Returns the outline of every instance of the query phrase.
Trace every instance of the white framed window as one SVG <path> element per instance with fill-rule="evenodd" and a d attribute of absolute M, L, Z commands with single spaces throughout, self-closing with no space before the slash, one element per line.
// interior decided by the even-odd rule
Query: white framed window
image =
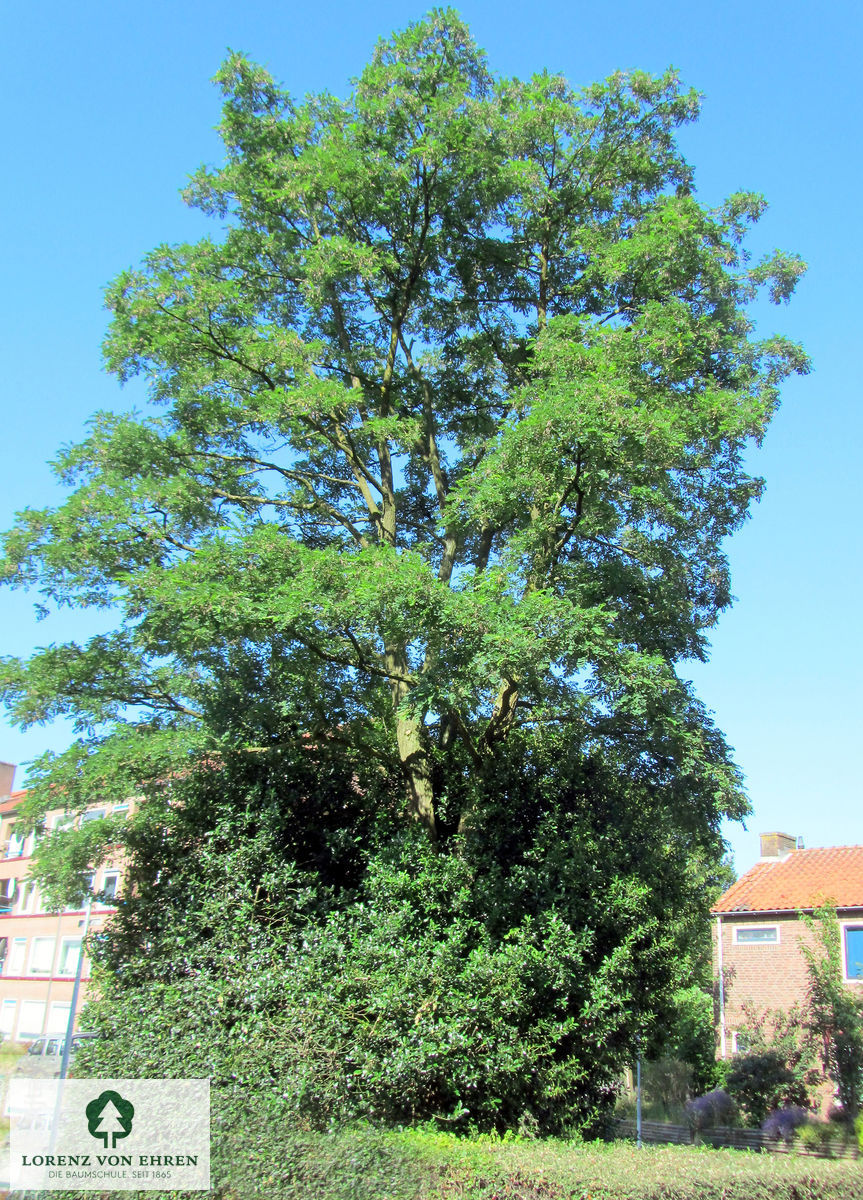
<path fill-rule="evenodd" d="M 123 803 L 114 805 L 111 812 L 111 816 L 121 816 L 125 817 L 129 815 L 130 805 L 127 801 Z"/>
<path fill-rule="evenodd" d="M 32 939 L 28 967 L 28 973 L 32 975 L 51 975 L 53 967 L 55 946 L 55 939 L 51 937 L 36 937 Z"/>
<path fill-rule="evenodd" d="M 66 1032 L 71 1005 L 70 1002 L 52 1002 L 49 1009 L 48 1020 L 46 1030 L 46 1034 L 51 1035 L 59 1035 L 62 1037 Z"/>
<path fill-rule="evenodd" d="M 19 976 L 23 974 L 26 954 L 27 938 L 13 938 L 7 960 L 6 975 Z"/>
<path fill-rule="evenodd" d="M 0 912 L 9 912 L 14 904 L 17 880 L 13 877 L 0 881 Z"/>
<path fill-rule="evenodd" d="M 14 1029 L 17 1006 L 17 1001 L 13 999 L 4 999 L 0 1005 L 0 1032 L 6 1035 L 11 1035 Z"/>
<path fill-rule="evenodd" d="M 23 857 L 26 840 L 26 837 L 15 833 L 13 829 L 10 833 L 9 841 L 6 852 L 6 858 Z"/>
<path fill-rule="evenodd" d="M 117 897 L 119 882 L 119 871 L 108 871 L 104 873 L 103 882 L 101 903 L 108 905 L 113 905 Z"/>
<path fill-rule="evenodd" d="M 734 925 L 733 939 L 734 945 L 772 945 L 779 944 L 780 938 L 778 924 L 748 925 Z"/>
<path fill-rule="evenodd" d="M 74 938 L 63 937 L 57 967 L 57 975 L 73 977 L 77 969 L 78 960 L 81 950 L 82 939 L 80 937 Z"/>
<path fill-rule="evenodd" d="M 17 1034 L 18 1040 L 28 1040 L 40 1037 L 42 1033 L 45 1016 L 45 1001 L 22 1000 L 20 1007 Z"/>
<path fill-rule="evenodd" d="M 27 880 L 22 880 L 18 895 L 18 911 L 21 913 L 36 913 L 42 910 L 38 898 L 36 884 Z"/>
<path fill-rule="evenodd" d="M 104 809 L 96 809 L 94 810 L 89 810 L 83 813 L 80 818 L 80 825 L 96 820 L 104 818 L 106 814 Z"/>

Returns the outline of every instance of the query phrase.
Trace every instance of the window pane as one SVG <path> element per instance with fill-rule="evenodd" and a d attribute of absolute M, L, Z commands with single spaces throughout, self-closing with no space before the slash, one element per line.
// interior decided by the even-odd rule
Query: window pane
<path fill-rule="evenodd" d="M 863 927 L 845 927 L 846 973 L 848 978 L 863 978 Z"/>
<path fill-rule="evenodd" d="M 4 999 L 0 1008 L 0 1032 L 7 1035 L 11 1035 L 14 1028 L 17 1003 L 15 999 Z"/>
<path fill-rule="evenodd" d="M 7 974 L 12 975 L 20 975 L 23 971 L 26 948 L 26 938 L 17 938 L 13 940 L 8 962 Z"/>
<path fill-rule="evenodd" d="M 82 814 L 80 820 L 80 825 L 95 820 L 104 818 L 105 814 L 105 809 L 100 809 L 98 810 L 94 810 L 88 811 Z"/>
<path fill-rule="evenodd" d="M 52 968 L 55 942 L 53 938 L 34 938 L 32 947 L 30 961 L 30 972 L 36 974 L 50 974 Z"/>
<path fill-rule="evenodd" d="M 738 928 L 736 938 L 738 944 L 743 943 L 774 943 L 778 942 L 778 930 L 775 926 L 761 927 L 754 927 Z"/>
<path fill-rule="evenodd" d="M 60 957 L 58 967 L 58 974 L 65 975 L 74 975 L 76 972 L 81 943 L 81 939 L 73 939 L 64 942 L 61 948 Z"/>
<path fill-rule="evenodd" d="M 17 1034 L 18 1040 L 27 1040 L 41 1037 L 45 1014 L 45 1002 L 22 1000 Z M 41 1048 L 45 1049 L 43 1043 Z"/>

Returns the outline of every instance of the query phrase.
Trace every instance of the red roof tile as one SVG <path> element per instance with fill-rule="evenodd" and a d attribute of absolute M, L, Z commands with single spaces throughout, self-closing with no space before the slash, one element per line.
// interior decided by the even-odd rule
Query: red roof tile
<path fill-rule="evenodd" d="M 719 898 L 712 908 L 713 913 L 742 912 L 766 912 L 811 909 L 828 902 L 839 908 L 863 907 L 863 845 L 796 850 L 783 859 L 762 860 L 749 870 Z"/>

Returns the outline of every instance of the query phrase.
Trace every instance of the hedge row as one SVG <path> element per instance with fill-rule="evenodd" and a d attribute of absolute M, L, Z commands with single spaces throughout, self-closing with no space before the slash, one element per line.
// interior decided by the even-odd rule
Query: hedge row
<path fill-rule="evenodd" d="M 262 1126 L 255 1131 L 248 1126 L 220 1140 L 213 1150 L 213 1200 L 467 1200 L 859 1200 L 863 1193 L 863 1168 L 859 1163 L 817 1161 L 728 1150 L 672 1146 L 636 1148 L 630 1145 L 551 1141 L 467 1139 L 425 1131 L 384 1132 L 366 1128 L 330 1135 L 291 1132 Z M 97 1200 L 92 1193 L 64 1193 L 66 1200 Z M 140 1200 L 160 1200 L 153 1192 L 140 1194 Z M 60 1193 L 46 1194 L 46 1200 L 61 1200 Z M 188 1193 L 188 1200 L 197 1200 L 201 1193 Z"/>

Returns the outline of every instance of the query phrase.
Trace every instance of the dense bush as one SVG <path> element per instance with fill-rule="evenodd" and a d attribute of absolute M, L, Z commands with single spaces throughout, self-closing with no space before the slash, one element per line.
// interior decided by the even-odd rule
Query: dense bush
<path fill-rule="evenodd" d="M 770 1139 L 781 1140 L 789 1144 L 794 1138 L 795 1132 L 809 1121 L 811 1116 L 809 1110 L 800 1106 L 791 1105 L 776 1110 L 768 1115 L 761 1127 L 763 1133 Z"/>
<path fill-rule="evenodd" d="M 750 1052 L 735 1059 L 726 1079 L 726 1088 L 752 1125 L 760 1125 L 771 1111 L 790 1104 L 806 1104 L 807 1094 L 782 1056 L 778 1051 L 770 1049 L 759 1052 Z"/>
<path fill-rule="evenodd" d="M 736 1105 L 724 1089 L 715 1089 L 702 1096 L 694 1098 L 687 1103 L 685 1110 L 686 1120 L 694 1132 L 714 1126 L 730 1124 L 736 1117 Z"/>
<path fill-rule="evenodd" d="M 687 961 L 703 884 L 691 869 L 677 874 L 667 868 L 668 827 L 646 792 L 638 806 L 620 793 L 634 784 L 572 754 L 556 739 L 539 755 L 535 744 L 509 776 L 499 774 L 475 800 L 476 825 L 444 853 L 421 834 L 389 821 L 387 791 L 358 764 L 327 763 L 323 748 L 267 773 L 243 762 L 176 780 L 168 794 L 152 796 L 128 831 L 132 861 L 127 898 L 97 952 L 101 998 L 92 1004 L 86 1020 L 106 1035 L 88 1051 L 94 1070 L 136 1075 L 207 1075 L 228 1094 L 251 1086 L 277 1117 L 314 1129 L 357 1118 L 403 1123 L 433 1118 L 452 1128 L 565 1130 L 599 1128 L 638 1038 L 663 1019 Z"/>
<path fill-rule="evenodd" d="M 780 1105 L 787 1106 L 813 1107 L 824 1076 L 819 1067 L 819 1044 L 811 1026 L 811 1017 L 807 1009 L 797 1003 L 786 1010 L 774 1010 L 749 1004 L 743 1004 L 743 1022 L 748 1043 L 747 1057 L 769 1054 L 769 1061 L 761 1066 L 766 1072 L 764 1083 L 770 1092 L 770 1063 L 786 1082 L 779 1090 Z M 725 1076 L 734 1071 L 741 1060 L 732 1060 Z M 751 1085 L 754 1068 L 750 1067 L 744 1074 Z M 767 1104 L 776 1091 L 766 1096 Z"/>

